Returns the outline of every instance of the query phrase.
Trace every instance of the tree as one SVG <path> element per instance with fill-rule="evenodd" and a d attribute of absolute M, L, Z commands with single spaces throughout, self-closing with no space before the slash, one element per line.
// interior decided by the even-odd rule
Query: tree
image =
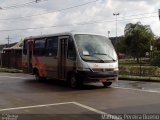
<path fill-rule="evenodd" d="M 126 53 L 126 49 L 125 38 L 124 36 L 120 36 L 119 38 L 118 36 L 118 39 L 115 44 L 115 48 L 118 54 L 119 53 Z"/>
<path fill-rule="evenodd" d="M 160 37 L 158 38 L 154 41 L 154 48 L 158 51 L 160 51 Z"/>
<path fill-rule="evenodd" d="M 135 24 L 130 23 L 125 26 L 125 31 L 124 29 L 125 37 L 125 42 L 127 49 L 128 53 L 134 57 L 138 58 L 137 59 L 137 63 L 139 63 L 139 58 L 141 58 L 144 54 L 145 56 L 145 53 L 150 51 L 150 46 L 154 37 L 154 34 L 153 34 L 151 29 L 149 25 L 143 25 L 139 22 L 138 22 Z"/>
<path fill-rule="evenodd" d="M 153 52 L 151 63 L 151 65 L 158 66 L 160 67 L 160 37 L 158 38 L 156 38 L 153 43 L 153 49 L 154 47 Z"/>

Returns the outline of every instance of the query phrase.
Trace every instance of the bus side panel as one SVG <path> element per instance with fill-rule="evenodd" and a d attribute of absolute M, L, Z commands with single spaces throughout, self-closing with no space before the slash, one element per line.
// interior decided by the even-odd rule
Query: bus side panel
<path fill-rule="evenodd" d="M 44 62 L 46 66 L 47 76 L 50 78 L 52 78 L 55 79 L 53 78 L 57 79 L 58 77 L 58 58 L 56 57 L 48 57 L 44 59 Z"/>
<path fill-rule="evenodd" d="M 58 78 L 58 59 L 57 55 L 58 47 L 58 37 L 54 36 L 50 36 L 48 37 L 36 38 L 34 44 L 35 42 L 34 51 L 32 63 L 33 65 L 33 69 L 37 69 L 39 73 L 39 74 L 41 77 L 54 78 Z"/>
<path fill-rule="evenodd" d="M 33 63 L 33 68 L 39 69 L 38 70 L 39 74 L 41 77 L 54 78 L 58 78 L 58 60 L 56 58 L 50 57 L 44 57 L 46 56 L 42 57 L 38 57 L 34 56 L 33 58 L 32 65 Z"/>

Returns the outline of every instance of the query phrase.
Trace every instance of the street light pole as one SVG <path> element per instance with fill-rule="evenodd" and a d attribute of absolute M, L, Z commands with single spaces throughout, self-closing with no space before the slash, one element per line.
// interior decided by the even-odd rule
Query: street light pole
<path fill-rule="evenodd" d="M 110 31 L 108 31 L 108 39 L 109 37 Z"/>
<path fill-rule="evenodd" d="M 158 11 L 159 21 L 160 19 L 160 8 Z"/>
<path fill-rule="evenodd" d="M 113 13 L 114 16 L 116 16 L 116 42 L 117 40 L 117 16 L 121 14 L 117 13 Z"/>

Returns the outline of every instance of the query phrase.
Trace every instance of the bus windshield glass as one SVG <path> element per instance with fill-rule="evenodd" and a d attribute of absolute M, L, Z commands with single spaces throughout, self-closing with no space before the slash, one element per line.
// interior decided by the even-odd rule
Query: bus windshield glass
<path fill-rule="evenodd" d="M 117 60 L 117 56 L 114 48 L 110 40 L 107 38 L 103 36 L 96 35 L 82 34 L 77 34 L 73 37 L 75 37 L 76 45 L 77 43 L 79 53 L 81 57 L 84 61 L 97 62 L 113 62 Z"/>

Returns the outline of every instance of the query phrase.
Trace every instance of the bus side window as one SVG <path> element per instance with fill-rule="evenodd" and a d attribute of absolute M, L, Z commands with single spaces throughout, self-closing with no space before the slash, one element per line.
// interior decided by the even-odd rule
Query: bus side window
<path fill-rule="evenodd" d="M 57 56 L 58 46 L 58 37 L 50 37 L 48 38 L 47 39 L 46 52 L 46 56 Z"/>
<path fill-rule="evenodd" d="M 45 42 L 46 44 L 45 39 L 38 39 L 36 40 L 35 41 L 35 46 L 34 51 L 34 55 L 41 56 L 43 56 L 45 53 Z"/>
<path fill-rule="evenodd" d="M 73 40 L 70 38 L 68 41 L 68 47 L 67 54 L 67 58 L 74 61 L 76 60 L 76 52 Z"/>

